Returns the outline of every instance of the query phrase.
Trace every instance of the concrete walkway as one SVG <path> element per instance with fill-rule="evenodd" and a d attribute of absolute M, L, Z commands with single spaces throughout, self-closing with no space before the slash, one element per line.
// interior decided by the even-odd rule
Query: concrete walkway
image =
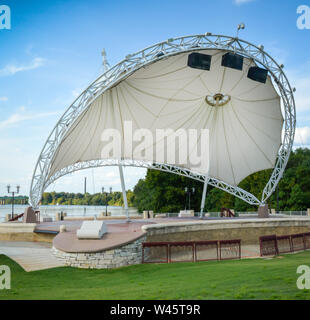
<path fill-rule="evenodd" d="M 59 261 L 56 257 L 54 257 L 51 251 L 51 244 L 43 242 L 16 242 L 0 241 L 0 254 L 4 254 L 16 262 L 27 272 L 40 270 L 58 267 L 63 266 L 63 263 Z"/>

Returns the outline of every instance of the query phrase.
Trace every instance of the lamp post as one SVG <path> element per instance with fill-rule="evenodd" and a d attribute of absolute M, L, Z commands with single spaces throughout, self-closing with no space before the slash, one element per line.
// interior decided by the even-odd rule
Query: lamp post
<path fill-rule="evenodd" d="M 191 188 L 185 187 L 184 192 L 185 190 L 186 196 L 186 204 L 187 202 L 187 198 L 188 196 L 189 207 L 189 211 L 190 209 L 190 198 L 191 194 L 194 194 L 195 192 L 195 188 L 193 187 Z M 186 211 L 186 207 L 187 207 L 185 204 L 185 209 Z"/>
<path fill-rule="evenodd" d="M 8 194 L 12 194 L 12 208 L 11 219 L 13 219 L 14 215 L 14 202 L 15 194 L 19 194 L 20 188 L 20 187 L 18 184 L 16 187 L 16 191 L 11 191 L 11 187 L 9 184 L 7 187 Z"/>
<path fill-rule="evenodd" d="M 107 215 L 107 200 L 108 192 L 104 192 L 104 187 L 102 187 L 102 194 L 105 194 L 106 198 L 105 200 L 106 208 L 106 217 Z M 109 188 L 109 192 L 111 195 L 112 191 L 112 187 Z"/>
<path fill-rule="evenodd" d="M 187 211 L 187 203 L 188 189 L 186 186 L 184 189 L 186 196 L 185 207 L 185 211 Z"/>
<path fill-rule="evenodd" d="M 277 204 L 276 209 L 276 213 L 279 213 L 279 185 L 277 185 L 276 192 L 276 198 Z"/>

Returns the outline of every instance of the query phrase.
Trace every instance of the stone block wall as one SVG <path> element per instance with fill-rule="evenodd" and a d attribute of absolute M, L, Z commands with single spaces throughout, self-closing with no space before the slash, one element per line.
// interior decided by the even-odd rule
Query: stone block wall
<path fill-rule="evenodd" d="M 0 223 L 0 241 L 5 241 L 38 242 L 36 241 L 45 242 L 52 242 L 55 234 L 38 233 L 34 232 L 36 225 L 35 223 L 10 222 L 6 223 Z"/>
<path fill-rule="evenodd" d="M 114 268 L 131 265 L 138 264 L 142 263 L 142 242 L 144 242 L 146 237 L 144 236 L 131 243 L 112 249 L 100 252 L 90 253 L 70 253 L 64 252 L 59 250 L 54 247 L 52 249 L 53 254 L 59 259 L 61 260 L 68 266 L 83 268 L 90 268 L 101 269 Z"/>
<path fill-rule="evenodd" d="M 275 234 L 279 236 L 284 235 L 310 232 L 310 219 L 304 217 L 300 218 L 288 218 L 272 219 L 274 218 L 262 219 L 220 220 L 196 222 L 188 222 L 166 223 L 146 225 L 141 228 L 147 233 L 147 242 L 157 242 L 174 241 L 178 242 L 191 241 L 203 241 L 226 240 L 241 239 L 243 245 L 255 245 L 259 244 L 259 237 L 267 235 Z"/>

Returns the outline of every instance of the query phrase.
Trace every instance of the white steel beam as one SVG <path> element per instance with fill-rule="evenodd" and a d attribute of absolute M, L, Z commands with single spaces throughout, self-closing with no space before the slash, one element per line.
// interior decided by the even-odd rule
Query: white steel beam
<path fill-rule="evenodd" d="M 208 184 L 210 179 L 208 178 L 206 178 L 204 182 L 203 190 L 202 194 L 201 207 L 200 214 L 200 218 L 204 217 L 203 216 L 203 213 L 205 205 L 206 196 Z"/>
<path fill-rule="evenodd" d="M 118 165 L 119 169 L 121 183 L 123 198 L 124 205 L 127 219 L 128 223 L 130 221 L 129 217 L 129 213 L 127 197 L 125 185 L 123 169 L 122 165 Z"/>

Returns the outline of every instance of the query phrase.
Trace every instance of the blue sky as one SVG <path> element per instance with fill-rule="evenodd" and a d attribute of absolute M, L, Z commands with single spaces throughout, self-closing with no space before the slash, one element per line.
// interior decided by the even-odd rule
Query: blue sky
<path fill-rule="evenodd" d="M 193 1 L 175 0 L 143 0 L 120 1 L 90 0 L 86 1 L 0 0 L 0 5 L 5 4 L 11 7 L 11 30 L 0 30 L 0 145 L 1 149 L 0 164 L 0 195 L 5 194 L 5 186 L 20 184 L 22 193 L 28 194 L 33 169 L 41 149 L 49 133 L 62 113 L 82 90 L 101 73 L 101 50 L 105 47 L 111 66 L 130 53 L 172 37 L 209 32 L 230 35 L 235 35 L 237 23 L 244 22 L 247 28 L 239 36 L 256 44 L 263 44 L 268 52 L 285 65 L 285 69 L 290 81 L 297 89 L 296 98 L 298 121 L 297 125 L 296 144 L 310 145 L 310 30 L 300 30 L 296 28 L 297 7 L 302 4 L 310 6 L 310 0 L 295 1 L 261 0 L 197 0 Z M 111 186 L 116 190 L 120 190 L 120 186 L 117 169 L 103 168 L 81 172 L 61 179 L 48 190 L 79 192 L 83 190 L 83 177 L 88 176 L 88 192 L 98 192 L 102 186 Z M 140 177 L 146 173 L 143 169 L 125 168 L 127 187 L 132 188 Z"/>

